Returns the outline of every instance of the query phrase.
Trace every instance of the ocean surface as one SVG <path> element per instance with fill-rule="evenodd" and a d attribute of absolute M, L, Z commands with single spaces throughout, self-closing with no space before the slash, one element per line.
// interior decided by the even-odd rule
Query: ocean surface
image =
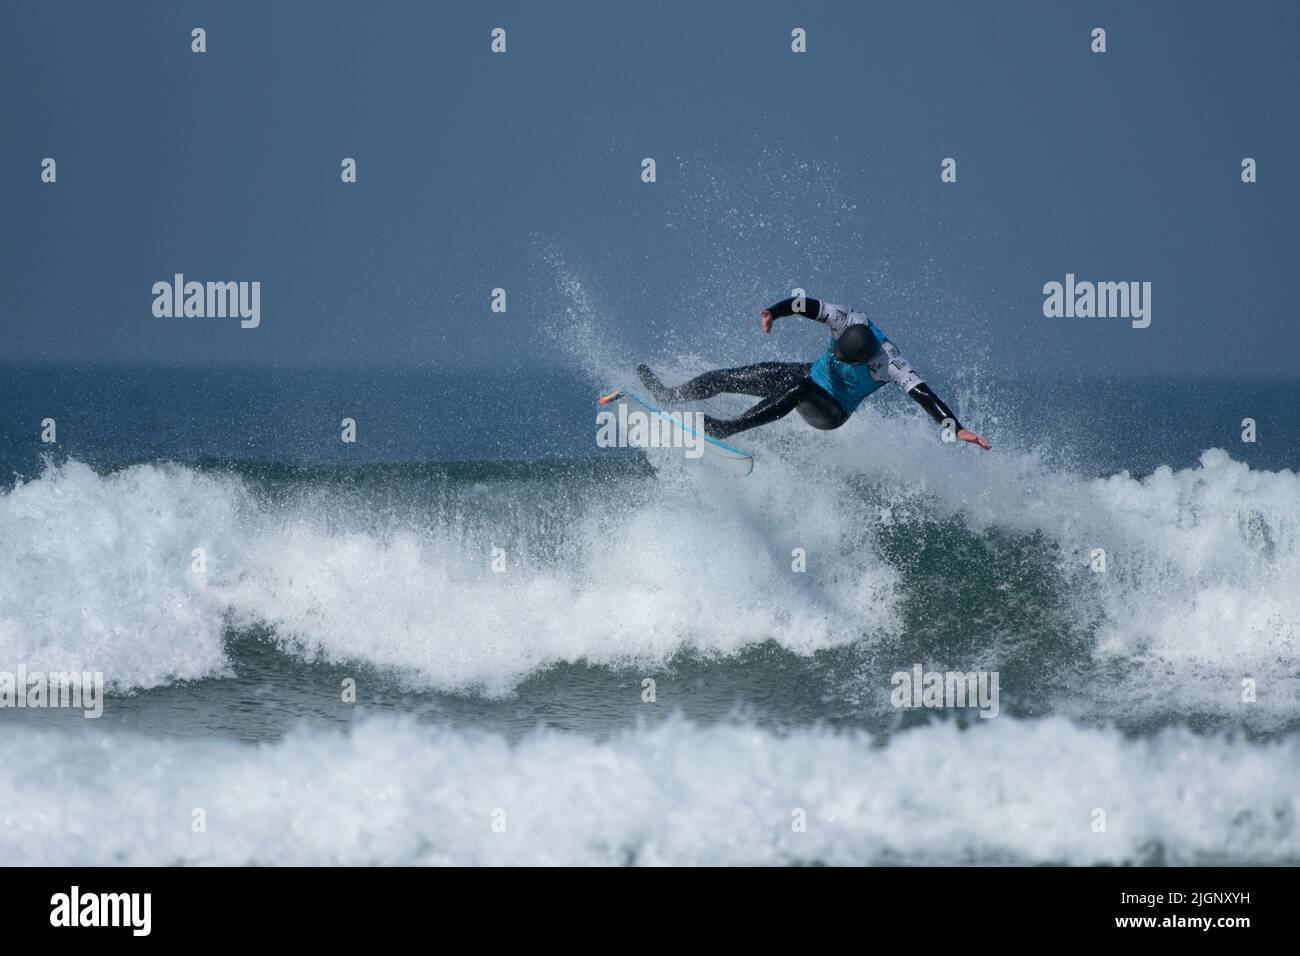
<path fill-rule="evenodd" d="M 876 393 L 842 430 L 819 434 L 792 418 L 734 439 L 757 458 L 753 475 L 738 479 L 672 452 L 597 449 L 595 396 L 632 378 L 629 366 L 499 372 L 0 366 L 0 671 L 102 671 L 108 693 L 98 720 L 73 709 L 0 709 L 0 864 L 783 864 L 1012 863 L 1089 864 L 1300 863 L 1300 384 L 1144 378 L 1066 382 L 929 381 L 995 449 L 943 444 L 931 422 L 892 388 Z M 892 675 L 914 669 L 997 672 L 998 711 L 895 707 Z M 708 365 L 689 356 L 663 365 L 671 383 Z M 357 420 L 357 442 L 340 442 L 342 418 Z M 56 420 L 57 442 L 40 442 L 45 418 Z M 1241 441 L 1246 417 L 1256 420 L 1257 442 Z"/>

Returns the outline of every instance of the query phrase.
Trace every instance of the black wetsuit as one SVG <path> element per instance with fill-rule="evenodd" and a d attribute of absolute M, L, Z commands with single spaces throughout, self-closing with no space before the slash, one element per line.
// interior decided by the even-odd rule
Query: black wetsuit
<path fill-rule="evenodd" d="M 939 424 L 949 423 L 954 432 L 962 428 L 952 411 L 931 391 L 883 334 L 863 314 L 811 298 L 804 297 L 781 300 L 769 309 L 774 319 L 797 314 L 829 325 L 833 336 L 827 352 L 817 363 L 791 363 L 771 362 L 707 372 L 675 388 L 665 387 L 645 365 L 638 368 L 640 377 L 656 401 L 667 404 L 702 400 L 724 393 L 745 394 L 763 399 L 738 418 L 727 421 L 705 416 L 706 432 L 717 439 L 775 421 L 795 409 L 814 428 L 829 430 L 844 424 L 858 403 L 880 385 L 893 380 Z M 851 325 L 867 323 L 882 345 L 868 363 L 858 366 L 841 363 L 833 357 L 833 341 Z"/>

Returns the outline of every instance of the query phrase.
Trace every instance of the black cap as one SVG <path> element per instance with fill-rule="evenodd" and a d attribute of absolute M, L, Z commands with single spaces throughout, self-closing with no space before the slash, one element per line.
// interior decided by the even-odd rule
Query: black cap
<path fill-rule="evenodd" d="M 865 363 L 879 350 L 880 344 L 876 336 L 866 324 L 860 323 L 849 326 L 834 342 L 834 355 L 838 360 L 851 364 Z"/>

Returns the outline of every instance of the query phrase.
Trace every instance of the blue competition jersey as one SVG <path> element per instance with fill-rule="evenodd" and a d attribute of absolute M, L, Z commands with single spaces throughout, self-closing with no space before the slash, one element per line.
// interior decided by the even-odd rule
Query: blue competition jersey
<path fill-rule="evenodd" d="M 825 352 L 812 366 L 811 377 L 815 383 L 832 395 L 845 411 L 851 413 L 866 397 L 893 379 L 888 376 L 876 377 L 884 363 L 875 361 L 856 365 L 842 362 L 834 356 L 835 335 L 831 336 Z M 888 343 L 884 333 L 868 319 L 866 323 L 881 344 Z"/>

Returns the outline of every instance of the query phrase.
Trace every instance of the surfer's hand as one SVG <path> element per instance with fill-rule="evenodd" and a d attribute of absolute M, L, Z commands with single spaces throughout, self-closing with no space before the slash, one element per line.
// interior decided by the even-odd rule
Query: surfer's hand
<path fill-rule="evenodd" d="M 982 449 L 991 449 L 990 443 L 972 431 L 966 429 L 962 429 L 957 432 L 957 437 L 961 440 L 970 443 L 979 445 Z"/>
<path fill-rule="evenodd" d="M 763 333 L 770 333 L 774 320 L 770 310 L 763 310 L 760 314 Z"/>

